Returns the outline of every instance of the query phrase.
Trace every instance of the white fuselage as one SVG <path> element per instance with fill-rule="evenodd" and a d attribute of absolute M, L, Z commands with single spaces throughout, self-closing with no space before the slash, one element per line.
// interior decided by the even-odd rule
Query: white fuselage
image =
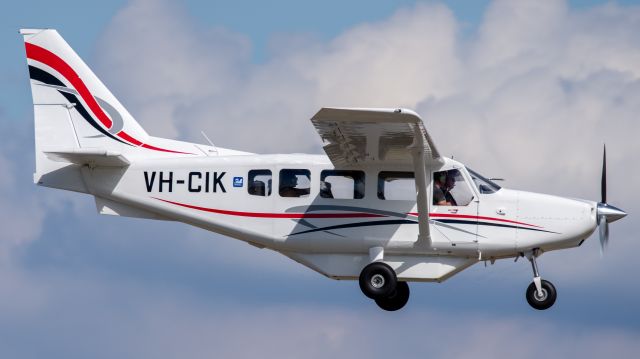
<path fill-rule="evenodd" d="M 462 164 L 447 158 L 439 168 L 431 168 L 432 172 L 454 168 L 460 169 L 473 196 L 467 206 L 447 206 L 429 205 L 431 242 L 427 247 L 416 245 L 418 233 L 416 200 L 385 200 L 378 197 L 378 174 L 382 171 L 411 171 L 407 168 L 357 168 L 365 173 L 364 198 L 354 199 L 321 198 L 320 193 L 320 172 L 334 168 L 327 157 L 322 155 L 234 155 L 188 159 L 137 160 L 130 167 L 81 169 L 89 192 L 97 197 L 98 205 L 103 213 L 181 221 L 242 240 L 260 247 L 266 247 L 283 253 L 301 262 L 301 256 L 319 256 L 323 254 L 367 256 L 371 247 L 382 247 L 388 255 L 462 258 L 474 261 L 518 256 L 522 252 L 536 248 L 546 251 L 577 246 L 592 233 L 596 226 L 595 203 L 533 193 L 503 189 L 491 194 L 481 194 Z M 282 197 L 278 192 L 279 172 L 284 169 L 304 169 L 310 171 L 310 195 L 297 198 Z M 271 170 L 271 195 L 259 196 L 249 194 L 246 181 L 250 170 Z M 358 273 L 330 274 L 309 263 L 303 263 L 333 277 L 353 277 Z"/>

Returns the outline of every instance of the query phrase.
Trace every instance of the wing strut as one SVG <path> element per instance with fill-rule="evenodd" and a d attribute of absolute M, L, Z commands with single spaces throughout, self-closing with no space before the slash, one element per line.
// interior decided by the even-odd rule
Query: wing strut
<path fill-rule="evenodd" d="M 422 136 L 416 135 L 413 147 L 411 153 L 412 154 L 415 177 L 415 183 L 417 195 L 417 201 L 419 228 L 418 241 L 417 239 L 416 245 L 423 246 L 430 246 L 431 242 L 429 226 L 429 211 L 427 189 L 427 180 L 425 154 Z M 418 126 L 414 126 L 414 130 L 418 135 L 420 130 Z"/>
<path fill-rule="evenodd" d="M 371 166 L 377 168 L 392 165 L 414 169 L 417 201 L 419 232 L 415 246 L 429 249 L 431 245 L 429 222 L 429 203 L 427 167 L 443 161 L 421 119 L 415 112 L 405 109 L 388 109 L 322 108 L 311 120 L 325 144 L 324 149 L 328 157 L 336 168 L 350 168 L 355 165 L 360 166 Z"/>

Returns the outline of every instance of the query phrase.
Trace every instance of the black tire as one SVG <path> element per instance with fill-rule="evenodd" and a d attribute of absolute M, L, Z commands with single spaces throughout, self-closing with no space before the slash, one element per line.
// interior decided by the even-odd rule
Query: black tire
<path fill-rule="evenodd" d="M 403 308 L 407 303 L 409 299 L 410 294 L 410 290 L 407 282 L 402 281 L 398 282 L 395 290 L 389 297 L 385 298 L 380 298 L 375 300 L 376 304 L 382 309 L 388 311 L 396 311 Z"/>
<path fill-rule="evenodd" d="M 551 307 L 555 302 L 557 298 L 557 293 L 555 288 L 551 282 L 542 279 L 541 284 L 543 294 L 542 298 L 538 297 L 536 286 L 533 282 L 528 286 L 526 293 L 526 297 L 527 301 L 532 308 L 539 310 L 545 310 Z"/>
<path fill-rule="evenodd" d="M 380 262 L 375 262 L 366 266 L 362 271 L 359 278 L 359 284 L 361 289 L 365 296 L 372 299 L 385 298 L 390 296 L 396 288 L 397 282 L 396 272 L 387 264 Z"/>

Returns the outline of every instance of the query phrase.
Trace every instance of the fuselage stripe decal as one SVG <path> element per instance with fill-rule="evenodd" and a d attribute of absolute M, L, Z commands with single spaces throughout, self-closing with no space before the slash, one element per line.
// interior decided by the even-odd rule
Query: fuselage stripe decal
<path fill-rule="evenodd" d="M 367 213 L 277 213 L 255 212 L 249 212 L 225 210 L 203 207 L 175 202 L 154 197 L 153 198 L 164 202 L 169 203 L 187 208 L 213 213 L 235 216 L 261 218 L 287 218 L 291 219 L 308 218 L 375 218 L 386 217 L 382 215 Z"/>
<path fill-rule="evenodd" d="M 290 236 L 320 231 L 340 229 L 353 228 L 370 226 L 389 225 L 412 224 L 417 224 L 418 222 L 411 220 L 403 219 L 405 220 L 399 219 L 401 220 L 386 220 L 376 221 L 360 222 L 343 224 L 324 227 L 307 230 L 290 234 Z"/>
<path fill-rule="evenodd" d="M 511 220 L 500 218 L 482 216 L 466 215 L 451 214 L 439 213 L 430 213 L 429 216 L 431 218 L 464 218 L 480 220 L 488 220 L 515 224 L 529 226 L 539 228 L 544 228 L 539 226 L 522 222 Z M 418 216 L 418 213 L 408 213 L 414 216 Z"/>
<path fill-rule="evenodd" d="M 73 87 L 77 92 L 100 122 L 105 128 L 109 129 L 113 126 L 113 122 L 102 109 L 88 88 L 73 68 L 69 65 L 61 58 L 48 50 L 33 44 L 25 42 L 27 58 L 44 64 L 54 69 L 70 82 Z M 120 138 L 131 143 L 131 144 L 152 150 L 157 151 L 181 154 L 195 154 L 192 153 L 170 150 L 148 145 L 134 138 L 124 131 L 120 131 L 115 135 Z"/>
<path fill-rule="evenodd" d="M 487 222 L 460 220 L 453 220 L 439 219 L 434 221 L 443 223 L 452 224 L 463 224 L 485 226 L 489 226 L 507 228 L 521 229 L 526 230 L 543 232 L 550 233 L 559 234 L 556 232 L 548 231 L 536 228 L 532 228 L 506 224 L 502 224 Z"/>
<path fill-rule="evenodd" d="M 237 211 L 218 209 L 198 206 L 176 202 L 155 197 L 151 198 L 164 202 L 191 209 L 212 213 L 235 216 L 259 218 L 292 219 L 317 218 L 323 219 L 338 218 L 383 218 L 388 216 L 380 214 L 362 212 L 342 213 L 283 213 L 251 212 Z M 481 220 L 465 220 L 464 218 L 476 219 L 485 218 L 492 220 L 498 220 L 491 217 L 487 217 L 463 215 L 447 215 L 450 219 L 431 219 L 435 222 L 451 224 L 460 224 L 520 229 L 558 234 L 555 232 L 544 230 L 539 226 L 522 223 L 531 227 L 524 227 L 519 225 L 503 224 L 480 221 Z M 372 225 L 395 224 L 414 224 L 419 222 L 414 220 L 404 219 L 400 219 L 395 222 L 383 221 L 359 222 L 358 226 L 365 226 L 367 222 Z M 306 231 L 299 232 L 295 234 L 307 233 L 319 231 L 352 227 L 351 224 L 341 224 L 343 225 L 316 228 Z M 521 224 L 522 222 L 510 221 L 508 222 Z"/>
<path fill-rule="evenodd" d="M 290 236 L 315 232 L 329 230 L 372 226 L 387 225 L 410 224 L 416 224 L 419 222 L 412 220 L 383 220 L 381 221 L 373 221 L 353 223 L 329 226 L 311 229 L 290 234 Z M 506 228 L 510 228 L 527 230 L 558 234 L 559 233 L 532 228 L 508 225 L 483 222 L 467 221 L 459 220 L 461 221 L 451 220 L 434 220 L 435 223 L 458 224 L 463 224 L 491 226 Z M 471 233 L 469 234 L 478 235 L 475 233 Z"/>

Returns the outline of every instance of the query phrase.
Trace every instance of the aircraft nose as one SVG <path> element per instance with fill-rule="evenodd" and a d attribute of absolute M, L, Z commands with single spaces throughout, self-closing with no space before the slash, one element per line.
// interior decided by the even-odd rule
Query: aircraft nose
<path fill-rule="evenodd" d="M 598 218 L 604 217 L 607 223 L 610 223 L 625 217 L 627 213 L 615 207 L 605 203 L 598 203 L 597 208 L 597 214 Z"/>

